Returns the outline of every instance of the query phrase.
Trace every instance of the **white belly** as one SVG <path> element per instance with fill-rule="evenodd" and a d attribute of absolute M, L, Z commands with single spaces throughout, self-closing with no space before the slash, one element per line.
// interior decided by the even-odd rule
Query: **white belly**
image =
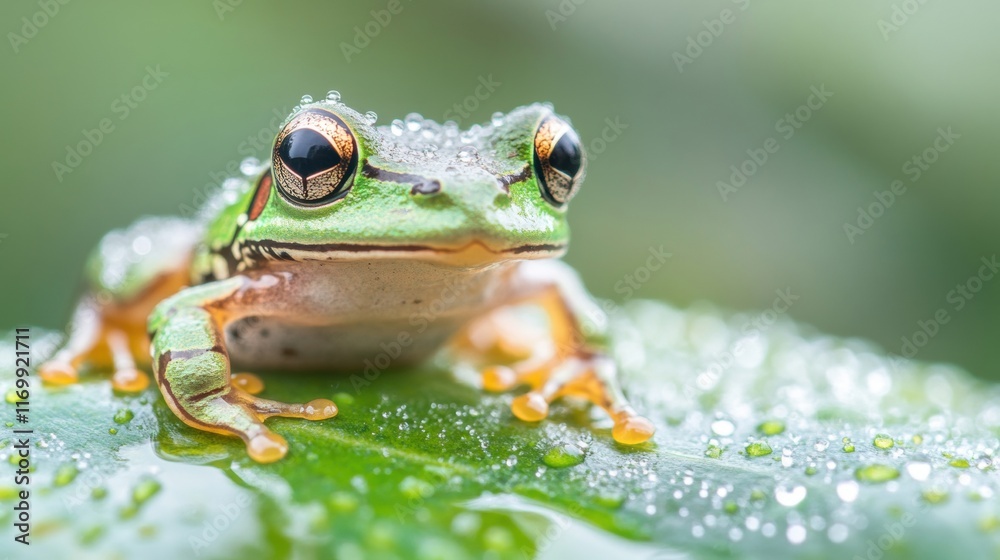
<path fill-rule="evenodd" d="M 501 304 L 507 294 L 504 280 L 512 270 L 511 264 L 469 269 L 410 260 L 365 262 L 298 263 L 288 269 L 295 277 L 291 292 L 268 304 L 286 312 L 247 317 L 226 326 L 226 344 L 235 370 L 290 369 L 357 370 L 374 367 L 380 370 L 417 363 L 427 359 L 464 325 Z"/>

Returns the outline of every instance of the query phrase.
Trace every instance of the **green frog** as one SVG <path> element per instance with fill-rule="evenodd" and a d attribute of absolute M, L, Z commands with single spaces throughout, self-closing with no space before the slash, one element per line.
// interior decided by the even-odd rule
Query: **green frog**
<path fill-rule="evenodd" d="M 485 390 L 502 391 L 528 386 L 511 404 L 513 415 L 524 422 L 542 422 L 554 400 L 567 396 L 585 399 L 606 410 L 614 422 L 613 439 L 624 444 L 638 444 L 652 437 L 654 426 L 631 407 L 620 389 L 614 362 L 599 350 L 608 322 L 601 308 L 590 298 L 574 271 L 560 260 L 568 245 L 567 206 L 584 180 L 586 157 L 576 131 L 547 104 L 531 104 L 462 131 L 453 121 L 440 124 L 413 114 L 388 126 L 376 126 L 374 114 L 351 110 L 334 91 L 323 100 L 304 99 L 282 125 L 273 143 L 269 164 L 244 163 L 242 177 L 230 178 L 194 219 L 148 218 L 105 236 L 87 263 L 87 290 L 77 305 L 65 344 L 38 372 L 47 384 L 75 383 L 83 369 L 112 369 L 112 386 L 119 391 L 143 391 L 149 384 L 148 370 L 175 416 L 193 428 L 241 438 L 252 460 L 273 463 L 287 454 L 288 442 L 264 424 L 273 415 L 323 421 L 337 415 L 337 404 L 325 398 L 290 404 L 262 398 L 263 382 L 246 369 L 352 371 L 417 364 L 445 348 L 477 365 Z M 519 325 L 511 307 L 536 306 L 548 317 L 541 335 Z"/>

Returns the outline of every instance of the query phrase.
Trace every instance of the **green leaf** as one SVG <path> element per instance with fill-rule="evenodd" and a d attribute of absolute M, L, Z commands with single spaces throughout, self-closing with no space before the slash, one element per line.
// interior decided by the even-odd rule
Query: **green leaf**
<path fill-rule="evenodd" d="M 630 449 L 613 443 L 607 418 L 573 402 L 554 406 L 551 419 L 532 426 L 514 419 L 508 409 L 512 395 L 484 395 L 468 381 L 472 372 L 438 363 L 419 370 L 386 372 L 355 392 L 348 376 L 292 373 L 263 374 L 268 398 L 291 401 L 333 397 L 342 408 L 338 417 L 321 423 L 276 418 L 268 423 L 291 443 L 287 459 L 267 466 L 248 461 L 241 442 L 188 428 L 173 416 L 154 388 L 140 395 L 114 395 L 104 374 L 89 374 L 79 385 L 58 389 L 33 385 L 30 402 L 31 454 L 31 548 L 15 543 L 13 465 L 0 483 L 0 551 L 31 558 L 469 558 L 582 557 L 673 558 L 988 558 L 1000 552 L 1000 513 L 997 476 L 1000 423 L 1000 392 L 951 368 L 886 358 L 866 343 L 814 334 L 788 321 L 725 315 L 708 307 L 682 311 L 657 303 L 636 301 L 614 316 L 613 350 L 633 404 L 659 426 L 653 442 Z M 35 330 L 31 342 L 38 353 L 50 350 L 54 336 Z M 16 461 L 13 433 L 6 436 L 0 453 L 8 465 Z M 15 384 L 9 367 L 5 367 L 0 389 L 6 395 Z M 0 405 L 5 422 L 14 420 L 14 403 Z M 14 363 L 9 341 L 0 356 L 6 365 Z"/>

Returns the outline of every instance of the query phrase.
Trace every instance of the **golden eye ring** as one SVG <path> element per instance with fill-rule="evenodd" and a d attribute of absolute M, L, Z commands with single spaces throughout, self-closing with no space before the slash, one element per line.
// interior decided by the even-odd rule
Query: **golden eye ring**
<path fill-rule="evenodd" d="M 324 110 L 312 109 L 297 115 L 279 132 L 274 144 L 272 156 L 273 170 L 279 192 L 290 202 L 304 206 L 316 206 L 330 203 L 346 196 L 352 185 L 358 161 L 358 147 L 356 138 L 350 128 L 339 116 Z"/>
<path fill-rule="evenodd" d="M 557 207 L 562 207 L 575 195 L 583 178 L 585 163 L 585 156 L 578 135 L 565 121 L 551 115 L 540 124 L 534 138 L 534 149 L 533 166 L 539 187 L 544 198 Z"/>

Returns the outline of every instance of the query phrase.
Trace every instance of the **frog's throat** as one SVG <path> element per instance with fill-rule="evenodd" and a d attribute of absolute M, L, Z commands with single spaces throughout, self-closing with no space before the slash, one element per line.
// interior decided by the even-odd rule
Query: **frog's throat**
<path fill-rule="evenodd" d="M 254 245 L 257 253 L 272 260 L 299 261 L 327 261 L 356 260 L 360 258 L 381 259 L 409 259 L 467 266 L 511 260 L 531 260 L 561 257 L 566 251 L 566 244 L 525 244 L 499 249 L 490 247 L 481 241 L 474 240 L 464 245 L 438 246 L 427 244 L 393 244 L 347 243 L 306 244 L 272 241 L 248 242 Z"/>

